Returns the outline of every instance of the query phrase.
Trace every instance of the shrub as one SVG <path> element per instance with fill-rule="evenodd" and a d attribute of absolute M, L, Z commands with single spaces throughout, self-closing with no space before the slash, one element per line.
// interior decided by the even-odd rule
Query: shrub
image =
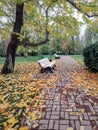
<path fill-rule="evenodd" d="M 86 66 L 90 71 L 94 72 L 98 72 L 98 42 L 94 43 L 94 44 L 87 47 L 83 50 L 83 52 L 84 62 Z"/>

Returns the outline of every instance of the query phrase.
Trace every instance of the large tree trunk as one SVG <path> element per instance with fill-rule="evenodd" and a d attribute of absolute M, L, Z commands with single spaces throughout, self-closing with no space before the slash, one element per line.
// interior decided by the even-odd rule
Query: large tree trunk
<path fill-rule="evenodd" d="M 20 5 L 16 4 L 16 17 L 15 22 L 13 27 L 13 31 L 11 35 L 11 39 L 8 45 L 7 49 L 7 53 L 5 63 L 2 69 L 2 72 L 0 73 L 5 74 L 13 72 L 15 63 L 15 56 L 19 41 L 18 37 L 19 39 L 19 34 L 21 30 L 21 28 L 23 24 L 23 10 L 24 4 L 23 3 Z"/>

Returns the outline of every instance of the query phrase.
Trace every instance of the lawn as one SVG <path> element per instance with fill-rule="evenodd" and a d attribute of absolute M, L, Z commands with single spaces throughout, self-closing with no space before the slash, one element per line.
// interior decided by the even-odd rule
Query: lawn
<path fill-rule="evenodd" d="M 31 62 L 38 61 L 38 60 L 43 58 L 46 57 L 50 58 L 54 58 L 53 54 L 52 56 L 48 55 L 44 55 L 42 56 L 29 56 L 25 58 L 26 57 L 16 57 L 16 63 L 21 62 Z M 0 57 L 0 64 L 4 64 L 5 58 L 6 57 Z"/>
<path fill-rule="evenodd" d="M 52 55 L 53 56 L 49 55 L 44 55 L 42 56 L 27 56 L 26 58 L 24 57 L 16 57 L 16 65 L 15 66 L 19 64 L 20 63 L 32 63 L 36 62 L 41 59 L 46 57 L 50 59 L 54 59 L 54 56 Z M 0 72 L 2 68 L 5 61 L 5 57 L 0 57 Z"/>
<path fill-rule="evenodd" d="M 78 63 L 83 64 L 83 56 L 81 55 L 71 55 L 71 57 L 75 59 Z"/>

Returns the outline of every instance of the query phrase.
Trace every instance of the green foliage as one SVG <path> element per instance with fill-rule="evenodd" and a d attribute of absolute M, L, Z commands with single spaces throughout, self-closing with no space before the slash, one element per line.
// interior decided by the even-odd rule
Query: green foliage
<path fill-rule="evenodd" d="M 96 42 L 96 43 L 85 48 L 83 51 L 84 62 L 86 66 L 90 71 L 94 72 L 98 72 L 98 42 Z"/>
<path fill-rule="evenodd" d="M 42 54 L 48 55 L 49 53 L 50 55 L 51 49 L 50 45 L 45 45 L 41 47 Z"/>

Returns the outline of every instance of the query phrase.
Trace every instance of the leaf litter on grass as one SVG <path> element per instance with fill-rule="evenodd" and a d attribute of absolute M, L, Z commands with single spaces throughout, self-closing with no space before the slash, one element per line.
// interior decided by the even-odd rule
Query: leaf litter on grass
<path fill-rule="evenodd" d="M 42 117 L 42 107 L 44 103 L 44 100 L 40 100 L 40 96 L 42 91 L 44 87 L 51 88 L 56 80 L 57 80 L 57 74 L 46 73 L 40 74 L 39 71 L 40 70 L 39 66 L 35 63 L 23 63 L 19 64 L 19 62 L 16 67 L 16 69 L 14 73 L 6 75 L 0 75 L 0 129 L 9 130 L 9 129 L 14 130 L 29 130 L 27 129 L 38 127 L 38 124 L 35 122 Z M 33 75 L 39 75 L 39 77 L 35 76 Z"/>

